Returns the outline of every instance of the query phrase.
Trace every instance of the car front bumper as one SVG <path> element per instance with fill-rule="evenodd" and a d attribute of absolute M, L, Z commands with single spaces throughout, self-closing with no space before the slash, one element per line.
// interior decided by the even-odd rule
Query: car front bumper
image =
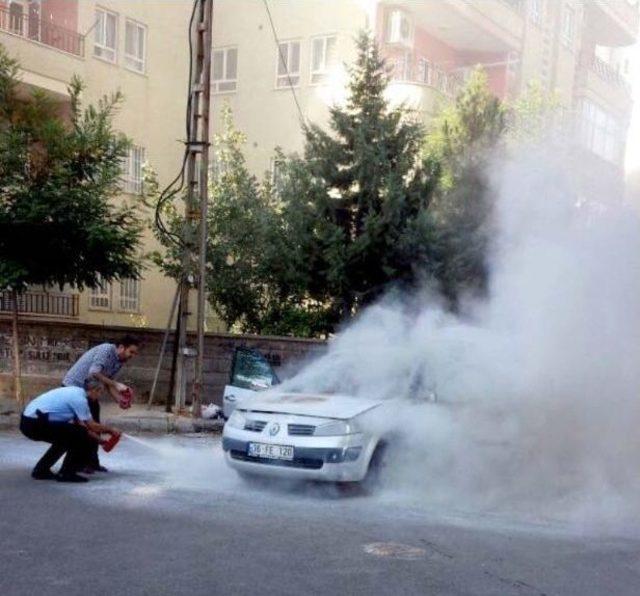
<path fill-rule="evenodd" d="M 293 460 L 252 457 L 248 455 L 250 442 L 265 442 L 263 438 L 253 437 L 249 440 L 245 437 L 223 436 L 222 445 L 228 465 L 240 472 L 259 475 L 293 479 L 331 481 L 360 481 L 366 475 L 370 453 L 363 434 L 356 434 L 347 436 L 314 438 L 314 445 L 308 439 L 304 441 L 285 441 L 294 448 Z M 242 431 L 237 431 L 239 435 L 246 434 Z"/>

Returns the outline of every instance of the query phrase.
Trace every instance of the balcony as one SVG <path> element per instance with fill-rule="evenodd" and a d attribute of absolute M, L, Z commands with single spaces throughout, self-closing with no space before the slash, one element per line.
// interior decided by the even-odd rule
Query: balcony
<path fill-rule="evenodd" d="M 640 13 L 637 4 L 630 4 L 628 0 L 591 0 L 585 3 L 585 23 L 587 31 L 594 44 L 606 46 L 623 46 L 630 45 L 636 42 L 640 23 Z"/>
<path fill-rule="evenodd" d="M 402 104 L 410 109 L 418 111 L 426 115 L 434 115 L 443 104 L 453 99 L 464 85 L 464 79 L 460 74 L 448 72 L 435 64 L 424 59 L 416 60 L 399 59 L 391 62 L 391 78 L 387 93 L 388 100 L 393 104 L 398 105 Z"/>
<path fill-rule="evenodd" d="M 587 53 L 582 53 L 579 58 L 576 80 L 576 87 L 580 95 L 593 96 L 602 106 L 622 115 L 629 116 L 632 105 L 632 91 L 630 83 L 613 67 L 593 54 Z"/>
<path fill-rule="evenodd" d="M 384 2 L 380 4 L 386 11 L 398 8 L 407 14 L 417 29 L 421 29 L 455 50 L 473 53 L 500 53 L 520 50 L 524 30 L 524 0 L 445 0 L 418 2 L 411 0 L 398 0 L 391 2 Z"/>
<path fill-rule="evenodd" d="M 415 60 L 399 59 L 392 62 L 391 77 L 392 82 L 400 82 L 416 84 L 431 87 L 447 97 L 454 97 L 464 84 L 464 79 L 462 76 L 446 71 L 434 63 L 424 59 Z"/>
<path fill-rule="evenodd" d="M 19 314 L 24 315 L 35 316 L 43 318 L 77 318 L 79 314 L 79 298 L 78 294 L 74 294 L 59 292 L 31 291 L 26 291 L 18 296 L 17 304 Z M 9 314 L 13 313 L 14 307 L 14 300 L 11 292 L 3 291 L 0 294 L 0 314 Z"/>
<path fill-rule="evenodd" d="M 64 28 L 49 22 L 32 13 L 28 14 L 13 12 L 9 9 L 0 6 L 0 31 L 9 33 L 78 57 L 84 57 L 84 36 L 76 32 Z"/>

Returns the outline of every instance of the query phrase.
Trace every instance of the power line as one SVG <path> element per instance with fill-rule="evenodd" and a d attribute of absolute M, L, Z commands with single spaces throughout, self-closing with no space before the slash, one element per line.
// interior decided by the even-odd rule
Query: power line
<path fill-rule="evenodd" d="M 267 0 L 263 0 L 263 1 L 268 17 L 275 42 L 278 50 L 278 54 L 280 59 L 287 69 L 287 76 L 289 84 L 289 88 L 292 92 L 295 103 L 302 123 L 305 119 L 298 100 L 291 78 L 288 65 L 282 52 L 281 46 L 275 27 L 271 13 L 268 5 Z"/>
<path fill-rule="evenodd" d="M 189 151 L 188 145 L 185 142 L 185 149 L 181 166 L 178 174 L 159 195 L 155 212 L 155 223 L 157 228 L 164 237 L 175 245 L 180 247 L 184 247 L 184 242 L 180 235 L 170 230 L 165 224 L 162 218 L 162 210 L 165 204 L 170 203 L 173 199 L 184 187 L 185 172 Z M 190 139 L 192 96 L 191 83 L 193 64 L 193 44 L 192 33 L 198 2 L 194 0 L 194 2 L 189 23 L 188 33 L 189 39 L 189 69 L 188 86 L 187 103 L 185 127 L 186 139 Z"/>

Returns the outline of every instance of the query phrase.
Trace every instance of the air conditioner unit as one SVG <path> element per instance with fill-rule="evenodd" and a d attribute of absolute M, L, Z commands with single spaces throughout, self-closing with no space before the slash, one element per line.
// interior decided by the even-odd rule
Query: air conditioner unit
<path fill-rule="evenodd" d="M 412 44 L 412 24 L 410 18 L 404 11 L 397 9 L 390 11 L 387 15 L 387 34 L 386 39 L 387 43 L 400 45 L 410 47 Z"/>

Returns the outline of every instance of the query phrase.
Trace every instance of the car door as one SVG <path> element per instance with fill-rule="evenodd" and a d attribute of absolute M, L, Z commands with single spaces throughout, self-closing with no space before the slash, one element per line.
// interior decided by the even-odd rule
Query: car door
<path fill-rule="evenodd" d="M 239 400 L 253 395 L 257 392 L 266 390 L 280 382 L 278 376 L 262 353 L 256 349 L 239 347 L 235 349 L 229 384 L 225 386 L 223 396 L 223 413 L 226 419 L 231 415 Z"/>

